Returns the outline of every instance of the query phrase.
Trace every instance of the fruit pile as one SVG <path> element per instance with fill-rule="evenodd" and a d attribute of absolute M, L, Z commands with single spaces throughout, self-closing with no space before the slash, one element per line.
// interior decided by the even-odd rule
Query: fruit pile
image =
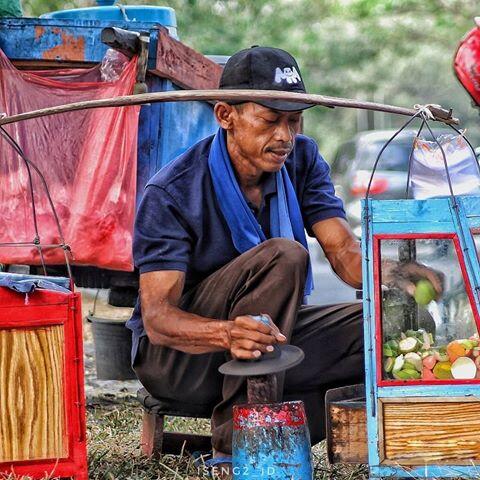
<path fill-rule="evenodd" d="M 401 380 L 437 380 L 460 379 L 480 379 L 480 341 L 478 333 L 468 339 L 455 340 L 444 346 L 435 346 L 432 334 L 421 329 L 416 331 L 410 330 L 401 333 L 399 338 L 394 338 L 383 344 L 384 370 L 387 378 Z"/>

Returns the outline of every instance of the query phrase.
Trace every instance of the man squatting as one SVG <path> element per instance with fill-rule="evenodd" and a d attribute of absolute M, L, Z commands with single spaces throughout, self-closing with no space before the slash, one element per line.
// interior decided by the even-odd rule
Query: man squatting
<path fill-rule="evenodd" d="M 277 100 L 238 103 L 218 101 L 213 109 L 219 128 L 216 134 L 199 142 L 156 174 L 147 185 L 137 214 L 134 238 L 134 259 L 140 274 L 140 296 L 128 326 L 133 330 L 133 367 L 141 383 L 154 397 L 176 403 L 179 410 L 190 405 L 210 406 L 213 453 L 217 458 L 231 455 L 232 405 L 246 402 L 246 378 L 220 375 L 217 368 L 229 358 L 254 359 L 272 350 L 274 344 L 290 343 L 304 350 L 305 361 L 278 377 L 279 400 L 304 400 L 313 445 L 325 437 L 324 396 L 328 388 L 364 381 L 362 307 L 360 303 L 331 304 L 327 306 L 305 305 L 303 296 L 312 289 L 311 270 L 304 231 L 316 238 L 335 272 L 344 282 L 358 289 L 362 286 L 360 246 L 346 221 L 342 201 L 336 197 L 329 175 L 329 168 L 312 139 L 300 134 L 302 111 L 313 105 Z M 296 60 L 282 49 L 253 47 L 234 54 L 225 66 L 220 83 L 221 89 L 267 89 L 306 93 Z M 424 267 L 410 264 L 411 273 L 421 273 L 431 280 L 437 291 L 442 291 L 438 278 Z M 264 313 L 270 316 L 271 326 L 263 325 L 249 316 Z M 391 282 L 395 268 L 383 268 L 383 283 Z M 409 290 L 413 285 L 408 281 L 403 287 Z"/>

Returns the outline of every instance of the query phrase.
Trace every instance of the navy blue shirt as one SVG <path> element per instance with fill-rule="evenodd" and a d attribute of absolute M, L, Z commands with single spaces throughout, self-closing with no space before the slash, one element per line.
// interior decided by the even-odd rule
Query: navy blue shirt
<path fill-rule="evenodd" d="M 141 274 L 152 271 L 173 270 L 185 272 L 185 292 L 209 275 L 240 255 L 233 245 L 229 228 L 220 209 L 213 186 L 208 164 L 209 151 L 213 136 L 201 141 L 162 169 L 148 182 L 136 216 L 133 250 L 135 264 Z M 319 153 L 316 143 L 306 136 L 297 135 L 294 147 L 285 164 L 297 196 L 306 230 L 312 236 L 312 226 L 319 221 L 334 217 L 346 218 L 342 202 L 336 195 L 329 174 L 329 166 Z M 263 184 L 263 199 L 259 209 L 248 203 L 268 239 L 270 235 L 269 214 L 270 197 L 276 192 L 275 174 L 266 174 Z M 138 343 L 138 336 L 144 335 L 140 306 L 138 301 L 134 313 L 127 326 L 134 331 L 134 354 Z"/>

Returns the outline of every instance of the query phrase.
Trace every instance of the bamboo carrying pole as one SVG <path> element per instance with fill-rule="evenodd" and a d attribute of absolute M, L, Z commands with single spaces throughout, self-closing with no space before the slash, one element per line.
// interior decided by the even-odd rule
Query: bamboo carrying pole
<path fill-rule="evenodd" d="M 312 94 L 294 93 L 281 91 L 263 90 L 183 90 L 181 91 L 157 92 L 72 103 L 9 116 L 5 114 L 0 119 L 0 125 L 4 125 L 35 118 L 86 109 L 112 107 L 129 106 L 160 102 L 201 101 L 234 101 L 279 100 L 290 101 L 328 107 L 339 107 L 371 110 L 407 116 L 412 116 L 418 113 L 419 109 L 414 109 L 394 106 L 371 102 L 364 102 L 350 99 Z M 429 112 L 433 115 L 432 119 L 449 124 L 459 124 L 458 119 L 452 117 L 452 110 L 447 111 L 436 105 L 427 105 Z"/>

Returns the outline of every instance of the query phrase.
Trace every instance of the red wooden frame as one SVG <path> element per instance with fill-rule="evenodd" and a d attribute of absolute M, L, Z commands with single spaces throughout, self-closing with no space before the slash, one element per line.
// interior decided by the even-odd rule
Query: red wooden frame
<path fill-rule="evenodd" d="M 0 288 L 0 329 L 47 327 L 45 326 L 64 325 L 64 392 L 65 426 L 68 449 L 68 457 L 59 459 L 47 459 L 0 463 L 0 473 L 13 474 L 20 476 L 25 475 L 35 478 L 44 478 L 46 474 L 52 477 L 73 477 L 78 480 L 88 480 L 86 441 L 86 417 L 84 387 L 83 348 L 81 304 L 81 297 L 79 293 L 68 294 L 43 290 L 37 290 L 28 296 L 28 304 L 25 304 L 25 295 L 14 292 L 6 288 Z M 9 320 L 1 320 L 6 316 Z"/>
<path fill-rule="evenodd" d="M 465 283 L 466 291 L 470 304 L 477 328 L 477 331 L 480 335 L 480 316 L 477 310 L 473 292 L 466 268 L 465 262 L 457 234 L 453 233 L 416 233 L 414 234 L 377 234 L 373 236 L 373 266 L 374 292 L 376 343 L 376 355 L 377 385 L 381 387 L 388 386 L 434 385 L 480 384 L 480 379 L 460 380 L 451 379 L 447 380 L 386 380 L 382 378 L 383 370 L 383 339 L 382 316 L 382 307 L 380 287 L 380 273 L 381 261 L 380 244 L 382 240 L 406 240 L 415 239 L 422 240 L 437 239 L 452 240 L 456 251 L 462 274 Z"/>

